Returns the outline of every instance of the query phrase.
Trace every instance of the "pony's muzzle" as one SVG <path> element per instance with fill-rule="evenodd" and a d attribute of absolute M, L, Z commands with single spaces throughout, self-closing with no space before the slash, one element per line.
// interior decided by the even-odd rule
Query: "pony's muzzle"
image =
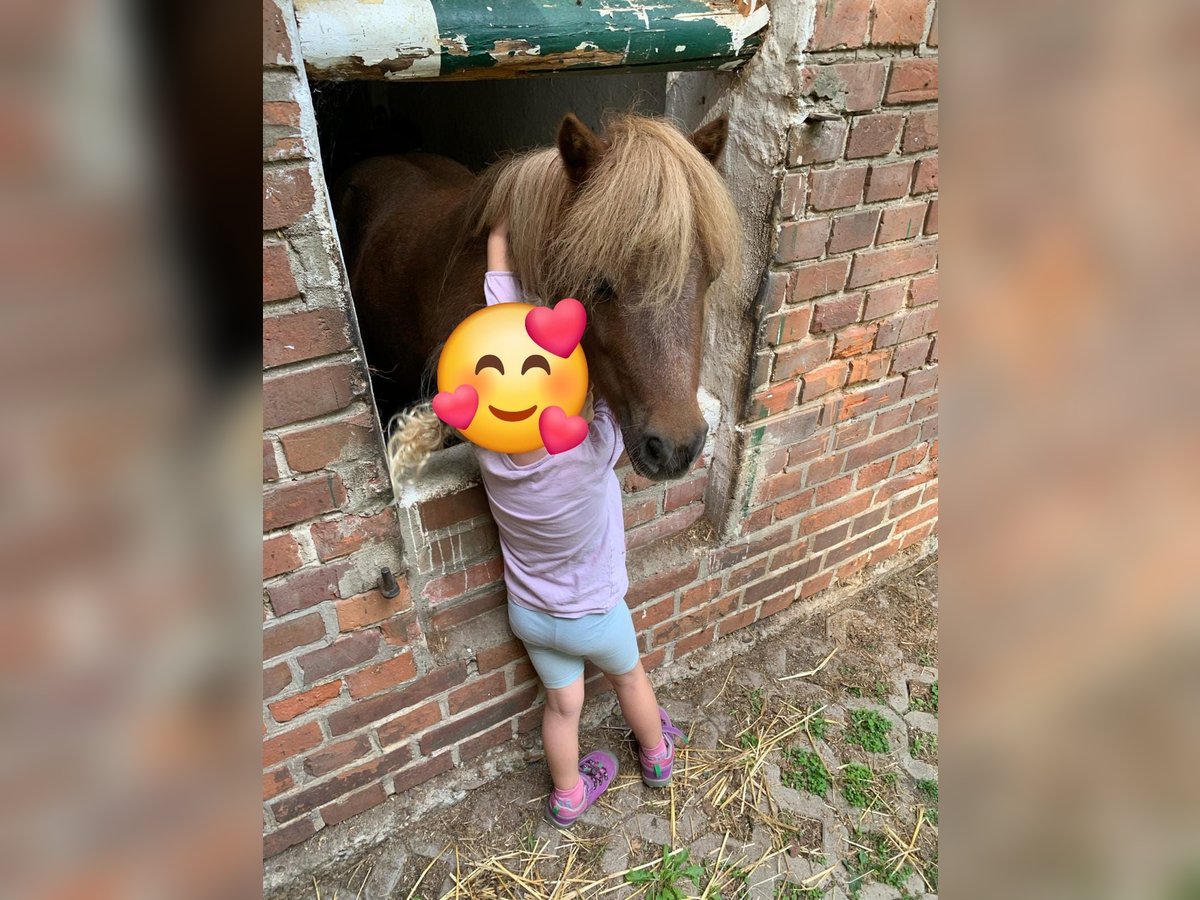
<path fill-rule="evenodd" d="M 642 474 L 656 480 L 662 480 L 676 478 L 687 472 L 702 451 L 708 430 L 707 424 L 703 424 L 689 439 L 682 443 L 652 432 L 646 433 L 642 439 L 636 456 L 646 470 Z"/>

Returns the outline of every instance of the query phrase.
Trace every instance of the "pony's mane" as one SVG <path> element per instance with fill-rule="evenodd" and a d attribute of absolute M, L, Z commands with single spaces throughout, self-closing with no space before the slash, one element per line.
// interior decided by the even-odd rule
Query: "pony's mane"
<path fill-rule="evenodd" d="M 474 234 L 485 233 L 495 222 L 507 221 L 510 263 L 529 297 L 548 303 L 569 295 L 587 301 L 608 289 L 645 307 L 649 313 L 667 313 L 678 299 L 694 256 L 699 252 L 712 279 L 723 273 L 737 277 L 741 237 L 737 215 L 726 186 L 713 165 L 694 147 L 689 138 L 666 120 L 625 114 L 608 120 L 603 134 L 610 146 L 577 190 L 567 176 L 556 148 L 534 150 L 500 161 L 482 174 L 467 220 Z"/>

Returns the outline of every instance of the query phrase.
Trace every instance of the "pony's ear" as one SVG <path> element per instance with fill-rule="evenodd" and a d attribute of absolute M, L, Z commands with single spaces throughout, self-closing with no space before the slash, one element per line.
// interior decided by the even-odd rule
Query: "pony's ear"
<path fill-rule="evenodd" d="M 581 184 L 607 148 L 607 144 L 572 113 L 566 113 L 558 130 L 557 143 L 566 172 L 573 183 Z"/>
<path fill-rule="evenodd" d="M 701 154 L 707 158 L 712 164 L 716 164 L 725 146 L 728 135 L 728 117 L 723 115 L 708 124 L 696 130 L 691 136 L 691 141 Z"/>

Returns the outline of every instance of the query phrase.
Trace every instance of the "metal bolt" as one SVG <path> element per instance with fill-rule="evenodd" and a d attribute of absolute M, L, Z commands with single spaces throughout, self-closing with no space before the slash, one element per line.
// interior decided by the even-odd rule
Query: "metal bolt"
<path fill-rule="evenodd" d="M 389 567 L 381 568 L 380 589 L 383 596 L 390 599 L 396 597 L 400 592 L 400 588 L 394 576 Z"/>

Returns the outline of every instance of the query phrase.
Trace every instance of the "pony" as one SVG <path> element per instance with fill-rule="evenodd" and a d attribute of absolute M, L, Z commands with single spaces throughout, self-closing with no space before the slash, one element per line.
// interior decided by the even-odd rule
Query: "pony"
<path fill-rule="evenodd" d="M 737 277 L 741 228 L 728 189 L 715 168 L 728 137 L 727 119 L 719 118 L 688 136 L 665 119 L 628 114 L 611 117 L 599 135 L 570 113 L 559 124 L 556 145 L 512 155 L 489 166 L 478 176 L 446 157 L 420 153 L 372 158 L 353 165 L 334 185 L 333 204 L 354 301 L 381 413 L 432 395 L 432 376 L 440 347 L 457 324 L 483 303 L 486 235 L 495 223 L 507 222 L 510 263 L 530 303 L 552 304 L 563 297 L 576 297 L 588 308 L 588 326 L 582 341 L 594 386 L 616 412 L 634 471 L 652 481 L 671 479 L 686 473 L 702 449 L 708 430 L 697 401 L 707 294 L 720 277 Z M 448 435 L 425 405 L 401 417 L 388 444 L 390 457 L 417 464 Z"/>

